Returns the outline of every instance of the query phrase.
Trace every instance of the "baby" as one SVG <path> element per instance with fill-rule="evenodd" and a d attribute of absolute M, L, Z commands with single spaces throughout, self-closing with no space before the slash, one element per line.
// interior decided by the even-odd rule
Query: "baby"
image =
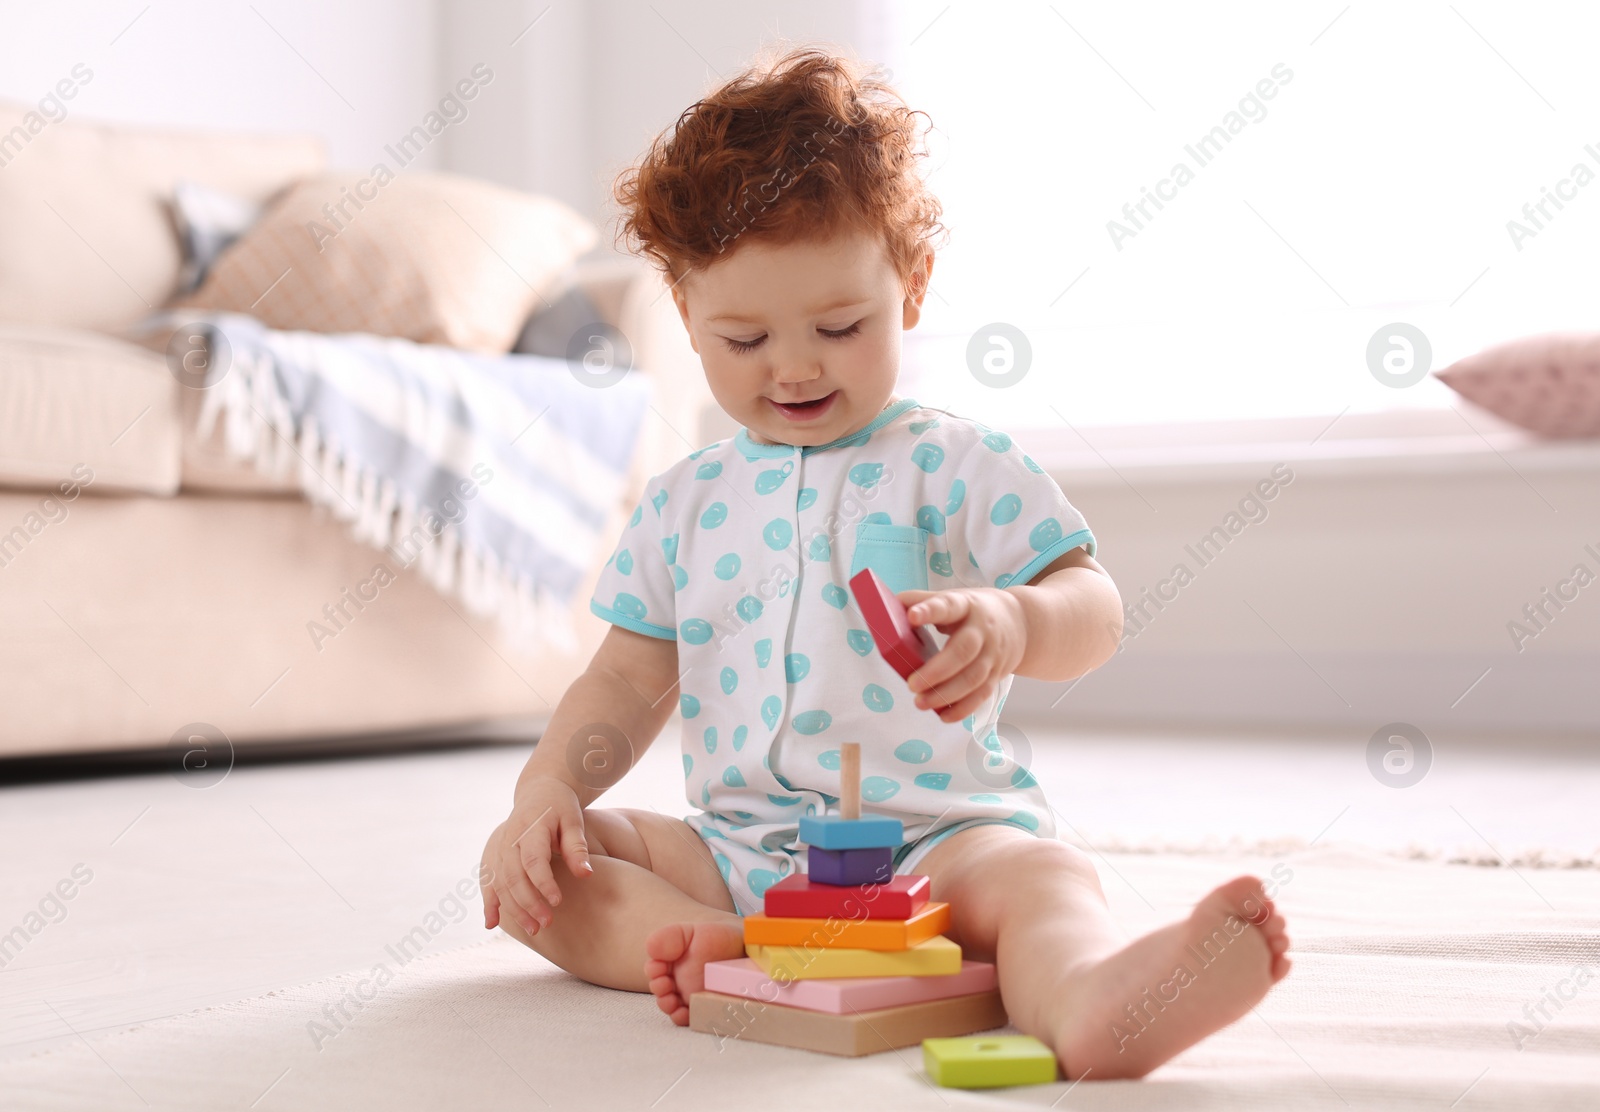
<path fill-rule="evenodd" d="M 760 909 L 765 888 L 800 869 L 799 817 L 838 811 L 840 743 L 860 741 L 863 811 L 901 818 L 905 833 L 895 872 L 928 875 L 935 898 L 951 904 L 950 936 L 969 958 L 994 961 L 1011 1023 L 1053 1047 L 1068 1079 L 1137 1077 L 1248 1011 L 1290 967 L 1284 924 L 1256 878 L 1238 877 L 1205 896 L 1187 918 L 1130 942 L 1111 915 L 1088 857 L 1055 837 L 1054 814 L 1027 767 L 1005 760 L 997 723 L 1014 674 L 1065 682 L 1104 663 L 1120 637 L 1121 603 L 1083 519 L 1039 466 L 1006 434 L 896 394 L 903 330 L 916 326 L 928 288 L 941 209 L 921 182 L 918 117 L 874 74 L 823 52 L 804 49 L 740 75 L 689 109 L 616 184 L 630 243 L 662 268 L 715 400 L 742 427 L 650 479 L 589 604 L 611 627 L 586 671 L 567 691 L 515 787 L 513 809 L 486 844 L 485 918 L 563 968 L 597 985 L 654 993 L 661 1011 L 683 1025 L 707 962 L 743 956 L 741 917 Z M 649 811 L 590 809 L 678 708 L 689 819 Z M 904 681 L 879 654 L 846 586 L 861 568 L 872 568 L 935 636 L 939 651 Z"/>

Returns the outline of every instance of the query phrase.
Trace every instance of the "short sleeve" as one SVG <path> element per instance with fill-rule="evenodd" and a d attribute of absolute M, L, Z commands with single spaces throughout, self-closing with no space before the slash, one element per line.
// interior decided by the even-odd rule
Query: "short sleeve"
<path fill-rule="evenodd" d="M 624 529 L 613 554 L 600 572 L 590 603 L 591 611 L 605 620 L 638 633 L 662 639 L 676 640 L 675 592 L 681 571 L 676 564 L 677 535 L 667 535 L 663 517 L 670 495 L 659 476 L 651 479 Z"/>
<path fill-rule="evenodd" d="M 979 427 L 984 436 L 965 453 L 952 482 L 946 516 L 950 559 L 962 572 L 962 579 L 974 579 L 1001 588 L 1015 583 L 1026 584 L 1055 559 L 1077 547 L 1084 547 L 1091 556 L 1095 554 L 1095 540 L 1082 514 L 1072 506 L 1058 485 L 1008 434 Z"/>

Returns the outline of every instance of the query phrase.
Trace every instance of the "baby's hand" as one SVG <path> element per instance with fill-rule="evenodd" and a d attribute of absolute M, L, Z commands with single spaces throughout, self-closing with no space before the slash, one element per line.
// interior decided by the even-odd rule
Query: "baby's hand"
<path fill-rule="evenodd" d="M 510 817 L 492 832 L 481 858 L 485 880 L 481 883 L 487 929 L 495 927 L 503 918 L 510 917 L 530 936 L 541 928 L 548 925 L 561 896 L 550 865 L 558 854 L 574 877 L 592 875 L 579 800 L 569 784 L 545 775 L 532 779 L 519 791 Z"/>
<path fill-rule="evenodd" d="M 1020 600 L 1012 593 L 998 588 L 963 588 L 939 591 L 906 590 L 896 596 L 907 608 L 912 625 L 931 624 L 950 637 L 943 649 L 909 676 L 908 687 L 918 694 L 916 704 L 919 708 L 936 707 L 941 721 L 954 722 L 974 713 L 997 689 L 1001 678 L 1015 671 L 1023 658 L 1028 633 Z"/>

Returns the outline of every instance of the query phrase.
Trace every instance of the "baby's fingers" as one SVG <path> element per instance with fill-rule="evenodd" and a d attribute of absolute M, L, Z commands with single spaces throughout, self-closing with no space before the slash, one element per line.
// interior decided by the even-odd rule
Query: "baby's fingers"
<path fill-rule="evenodd" d="M 492 884 L 485 883 L 480 885 L 481 894 L 484 908 L 484 923 L 485 929 L 491 929 L 498 924 L 500 915 L 500 905 L 499 898 Z"/>
<path fill-rule="evenodd" d="M 911 691 L 918 694 L 942 687 L 977 659 L 981 646 L 981 640 L 969 634 L 958 634 L 950 639 L 939 653 L 908 677 L 908 686 Z M 926 704 L 919 699 L 918 705 L 941 705 L 948 702 L 948 698 L 939 697 L 934 703 Z"/>
<path fill-rule="evenodd" d="M 560 903 L 561 894 L 550 867 L 550 859 L 552 851 L 552 833 L 549 827 L 541 823 L 528 830 L 521 843 L 521 863 L 527 879 L 548 904 L 553 907 Z"/>
<path fill-rule="evenodd" d="M 573 815 L 562 822 L 561 852 L 567 868 L 576 876 L 584 876 L 593 872 L 581 817 Z"/>
<path fill-rule="evenodd" d="M 956 623 L 966 616 L 970 608 L 970 598 L 958 591 L 929 592 L 923 598 L 912 600 L 908 608 L 908 619 L 913 625 L 932 624 L 947 632 L 943 627 Z M 904 592 L 908 596 L 914 592 Z"/>

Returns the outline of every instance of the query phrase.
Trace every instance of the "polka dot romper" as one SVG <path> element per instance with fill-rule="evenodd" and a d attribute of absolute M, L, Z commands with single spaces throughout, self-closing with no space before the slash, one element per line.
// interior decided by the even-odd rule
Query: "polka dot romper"
<path fill-rule="evenodd" d="M 1094 554 L 1092 533 L 1052 479 L 1004 433 L 906 399 L 896 400 L 861 430 L 823 445 L 757 444 L 743 428 L 653 477 L 600 576 L 590 607 L 598 616 L 632 631 L 677 642 L 686 798 L 701 810 L 686 819 L 708 843 L 741 915 L 760 910 L 764 889 L 799 868 L 798 822 L 801 815 L 838 812 L 839 743 L 860 742 L 863 811 L 900 817 L 907 836 L 896 856 L 896 872 L 909 873 L 931 845 L 966 826 L 997 821 L 1053 837 L 1052 811 L 1026 767 L 996 756 L 1004 747 L 996 727 L 1012 678 L 1007 676 L 984 706 L 958 723 L 943 723 L 932 709 L 918 709 L 905 682 L 878 653 L 847 583 L 857 571 L 870 566 L 893 591 L 1025 584 L 1058 556 L 1080 546 Z"/>

